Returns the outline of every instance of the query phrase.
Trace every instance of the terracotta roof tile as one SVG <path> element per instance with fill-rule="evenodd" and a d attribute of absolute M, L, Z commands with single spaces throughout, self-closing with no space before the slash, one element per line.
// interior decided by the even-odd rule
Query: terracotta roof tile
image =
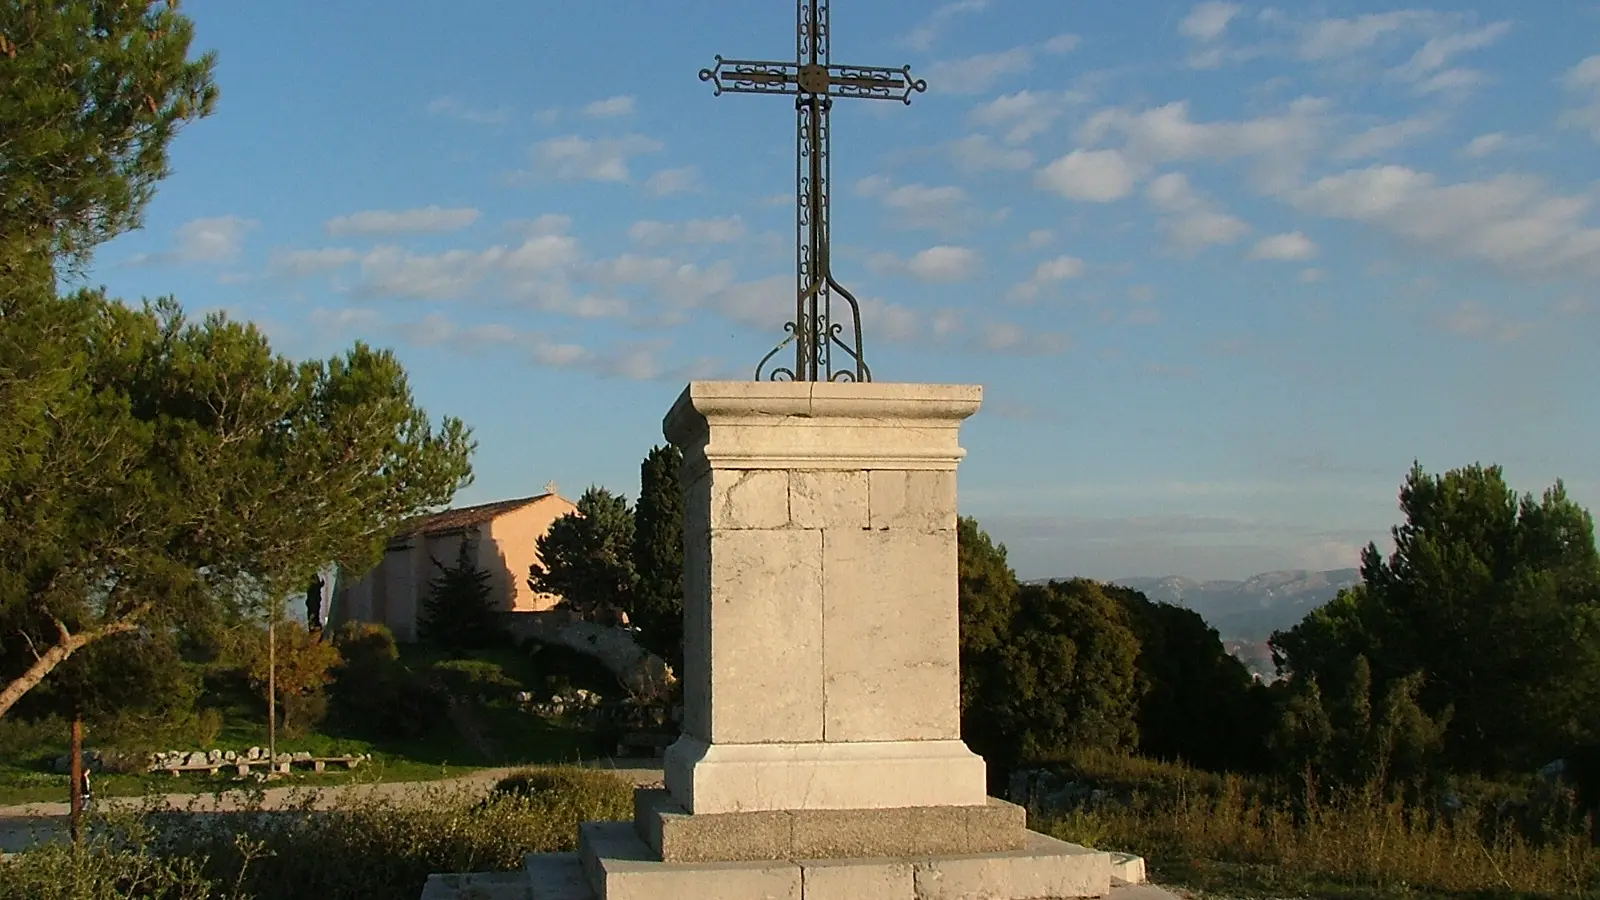
<path fill-rule="evenodd" d="M 412 519 L 402 524 L 394 539 L 402 539 L 416 534 L 431 535 L 484 524 L 501 516 L 555 495 L 547 493 L 529 497 L 507 500 L 448 510 Z"/>

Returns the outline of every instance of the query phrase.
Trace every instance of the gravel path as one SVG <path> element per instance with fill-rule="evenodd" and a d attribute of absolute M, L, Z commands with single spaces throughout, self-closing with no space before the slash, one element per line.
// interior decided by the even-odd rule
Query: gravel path
<path fill-rule="evenodd" d="M 529 767 L 519 766 L 481 770 L 462 777 L 424 782 L 396 782 L 342 786 L 269 788 L 264 791 L 263 809 L 280 808 L 313 792 L 316 796 L 315 808 L 327 808 L 346 792 L 364 792 L 378 796 L 399 796 L 419 787 L 440 786 L 487 786 L 504 775 Z M 61 839 L 66 834 L 70 809 L 66 801 L 0 806 L 0 853 L 17 852 L 39 841 Z M 239 809 L 246 799 L 245 791 L 219 793 L 170 793 L 162 798 L 168 807 L 199 812 L 225 812 Z M 658 760 L 603 760 L 589 765 L 611 770 L 638 786 L 659 785 L 663 777 Z M 146 801 L 143 797 L 105 798 L 96 802 L 109 806 L 137 806 Z"/>

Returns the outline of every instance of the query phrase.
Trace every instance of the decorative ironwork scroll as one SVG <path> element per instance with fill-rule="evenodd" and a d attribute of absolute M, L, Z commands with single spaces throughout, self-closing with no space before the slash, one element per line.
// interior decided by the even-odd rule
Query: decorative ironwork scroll
<path fill-rule="evenodd" d="M 913 77 L 910 68 L 835 65 L 830 62 L 829 0 L 797 0 L 797 56 L 794 63 L 716 58 L 714 67 L 700 70 L 699 78 L 714 85 L 716 96 L 725 93 L 783 94 L 796 96 L 797 127 L 796 214 L 797 291 L 794 318 L 783 326 L 788 335 L 756 365 L 756 379 L 808 381 L 871 381 L 862 348 L 860 305 L 854 295 L 836 280 L 831 268 L 829 213 L 831 165 L 829 114 L 835 97 L 895 100 L 910 104 L 912 94 L 927 91 L 927 82 Z M 767 366 L 791 343 L 794 347 L 794 365 Z M 844 299 L 849 327 L 835 318 L 834 296 Z M 833 363 L 836 350 L 844 357 L 837 368 Z"/>

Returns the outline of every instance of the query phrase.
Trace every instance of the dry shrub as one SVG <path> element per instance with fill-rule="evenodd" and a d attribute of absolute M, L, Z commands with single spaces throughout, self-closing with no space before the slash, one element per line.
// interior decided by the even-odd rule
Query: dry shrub
<path fill-rule="evenodd" d="M 574 850 L 580 821 L 630 818 L 633 787 L 613 774 L 598 771 L 549 769 L 521 772 L 489 791 L 461 786 L 420 786 L 399 797 L 363 787 L 342 793 L 329 809 L 315 809 L 315 794 L 303 793 L 292 809 L 260 810 L 260 793 L 242 811 L 223 813 L 145 810 L 101 819 L 94 839 L 80 852 L 58 847 L 27 851 L 0 866 L 0 900 L 40 897 L 64 900 L 126 898 L 170 900 L 229 897 L 239 900 L 415 900 L 430 873 L 516 870 L 527 853 Z M 28 893 L 46 882 L 91 885 L 82 893 Z"/>
<path fill-rule="evenodd" d="M 1224 776 L 1217 784 L 1178 765 L 1161 767 L 1164 782 L 1133 790 L 1124 800 L 1048 818 L 1040 826 L 1061 839 L 1144 855 L 1161 877 L 1202 889 L 1291 891 L 1302 892 L 1327 884 L 1354 891 L 1351 896 L 1426 893 L 1566 898 L 1600 891 L 1600 855 L 1586 826 L 1548 832 L 1542 841 L 1529 840 L 1507 822 L 1494 822 L 1471 807 L 1448 817 L 1367 791 L 1353 792 L 1332 803 L 1274 798 L 1244 779 Z M 1116 772 L 1125 776 L 1136 764 L 1130 763 Z"/>

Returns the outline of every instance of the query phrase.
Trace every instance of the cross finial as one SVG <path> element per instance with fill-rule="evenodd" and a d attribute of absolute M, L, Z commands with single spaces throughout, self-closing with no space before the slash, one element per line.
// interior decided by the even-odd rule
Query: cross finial
<path fill-rule="evenodd" d="M 797 299 L 794 319 L 783 326 L 790 334 L 761 360 L 755 371 L 759 381 L 769 361 L 792 342 L 795 346 L 795 367 L 775 366 L 767 376 L 773 380 L 824 381 L 869 381 L 872 376 L 863 356 L 859 302 L 835 278 L 831 268 L 829 190 L 830 168 L 830 113 L 834 96 L 909 101 L 912 94 L 926 91 L 927 83 L 913 78 L 909 66 L 898 68 L 832 65 L 830 61 L 831 33 L 828 0 L 798 0 L 796 61 L 792 63 L 724 59 L 718 55 L 712 68 L 701 70 L 698 77 L 713 84 L 717 93 L 777 93 L 797 96 Z M 845 327 L 834 320 L 831 298 L 835 292 L 847 302 L 852 331 L 849 344 L 841 336 Z M 849 367 L 833 368 L 833 351 L 838 349 L 848 357 Z"/>
<path fill-rule="evenodd" d="M 554 495 L 558 493 L 557 483 L 552 480 L 545 484 L 544 488 L 545 494 Z"/>

